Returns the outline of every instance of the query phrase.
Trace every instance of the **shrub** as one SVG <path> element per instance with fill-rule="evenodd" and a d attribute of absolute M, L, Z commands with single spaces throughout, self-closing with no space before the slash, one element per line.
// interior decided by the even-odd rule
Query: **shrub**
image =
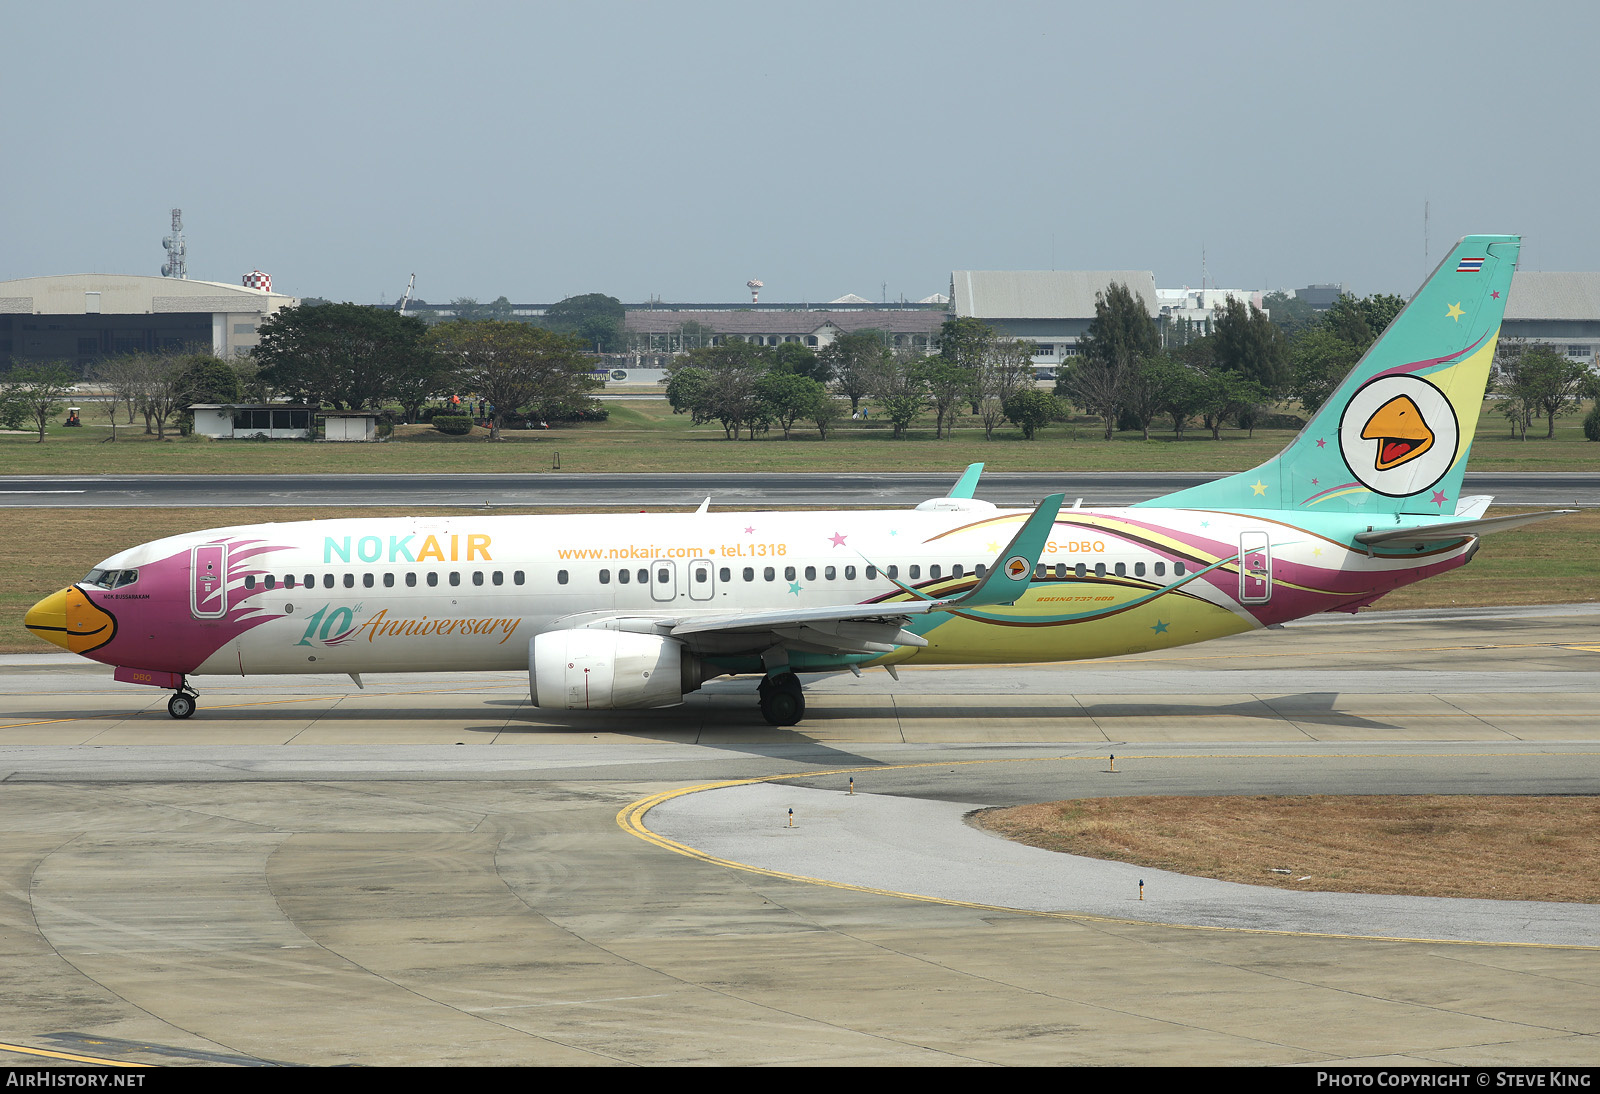
<path fill-rule="evenodd" d="M 463 415 L 455 415 L 435 414 L 432 418 L 432 425 L 436 430 L 449 435 L 464 435 L 469 434 L 474 424 L 470 417 Z"/>
<path fill-rule="evenodd" d="M 1600 441 L 1600 400 L 1597 400 L 1594 406 L 1583 421 L 1582 426 L 1584 434 L 1589 441 Z"/>

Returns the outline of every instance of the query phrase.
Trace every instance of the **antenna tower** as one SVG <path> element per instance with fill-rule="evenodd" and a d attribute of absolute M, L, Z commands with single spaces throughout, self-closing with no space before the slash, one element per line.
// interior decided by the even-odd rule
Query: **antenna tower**
<path fill-rule="evenodd" d="M 168 256 L 167 263 L 160 268 L 162 276 L 182 279 L 186 279 L 186 246 L 182 234 L 182 210 L 174 207 L 171 211 L 172 234 L 164 238 L 163 244 Z"/>

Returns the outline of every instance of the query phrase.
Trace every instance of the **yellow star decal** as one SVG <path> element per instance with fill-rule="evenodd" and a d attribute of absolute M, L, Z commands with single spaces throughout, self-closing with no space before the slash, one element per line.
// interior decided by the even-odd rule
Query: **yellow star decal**
<path fill-rule="evenodd" d="M 1255 496 L 1264 496 L 1266 492 L 1266 485 L 1258 479 L 1258 482 L 1252 485 L 1252 488 Z"/>
<path fill-rule="evenodd" d="M 991 540 L 986 546 L 986 551 L 992 554 L 996 554 L 1000 549 L 999 545 Z"/>
<path fill-rule="evenodd" d="M 1312 552 L 1314 557 L 1319 557 L 1323 554 L 1322 549 L 1319 545 L 1319 547 L 1314 547 Z"/>
<path fill-rule="evenodd" d="M 1457 303 L 1450 305 L 1447 311 L 1447 317 L 1451 318 L 1458 323 L 1459 319 L 1464 313 L 1459 301 Z"/>

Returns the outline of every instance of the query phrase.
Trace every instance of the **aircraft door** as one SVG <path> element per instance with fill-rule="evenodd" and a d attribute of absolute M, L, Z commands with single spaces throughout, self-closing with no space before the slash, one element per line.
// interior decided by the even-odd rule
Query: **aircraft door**
<path fill-rule="evenodd" d="M 711 560 L 699 559 L 689 563 L 687 577 L 688 589 L 691 599 L 703 601 L 712 599 L 715 591 L 715 569 Z"/>
<path fill-rule="evenodd" d="M 1270 601 L 1272 583 L 1271 570 L 1270 540 L 1268 533 L 1260 531 L 1245 531 L 1240 535 L 1239 602 L 1246 604 L 1260 604 Z"/>
<path fill-rule="evenodd" d="M 191 613 L 195 618 L 210 619 L 225 616 L 228 608 L 226 569 L 227 544 L 203 544 L 191 549 Z"/>
<path fill-rule="evenodd" d="M 650 566 L 652 598 L 657 601 L 673 601 L 677 595 L 676 575 L 676 563 L 665 559 L 656 559 Z"/>

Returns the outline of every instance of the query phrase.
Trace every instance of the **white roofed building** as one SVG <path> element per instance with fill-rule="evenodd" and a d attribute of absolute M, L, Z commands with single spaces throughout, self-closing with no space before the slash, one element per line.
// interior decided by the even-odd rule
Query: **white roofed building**
<path fill-rule="evenodd" d="M 0 283 L 0 370 L 20 362 L 65 361 L 84 368 L 107 356 L 202 346 L 227 359 L 259 344 L 258 326 L 268 315 L 299 302 L 296 298 L 246 286 L 149 275 L 72 274 L 23 278 Z"/>
<path fill-rule="evenodd" d="M 1518 270 L 1513 277 L 1501 331 L 1501 340 L 1520 339 L 1554 344 L 1572 359 L 1595 367 L 1600 350 L 1600 272 L 1543 272 Z"/>
<path fill-rule="evenodd" d="M 1126 284 L 1154 320 L 1162 314 L 1152 271 L 1125 270 L 1121 271 L 954 271 L 951 276 L 951 309 L 957 317 L 978 318 L 1005 336 L 1035 341 L 1039 348 L 1033 359 L 1037 365 L 1048 366 L 1077 355 L 1077 344 L 1095 316 L 1096 297 L 1114 283 Z"/>

